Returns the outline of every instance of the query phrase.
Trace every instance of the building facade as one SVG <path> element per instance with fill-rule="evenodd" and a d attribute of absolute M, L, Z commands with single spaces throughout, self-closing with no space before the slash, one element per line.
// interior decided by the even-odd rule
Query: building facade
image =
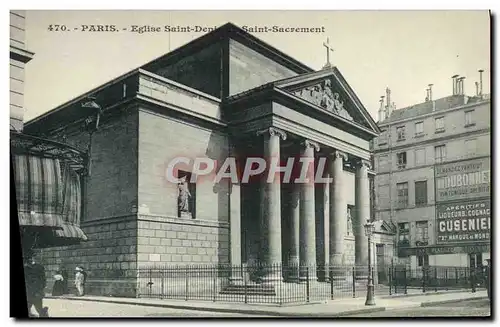
<path fill-rule="evenodd" d="M 18 131 L 22 130 L 24 114 L 24 98 L 25 66 L 33 57 L 35 54 L 27 50 L 25 40 L 25 11 L 19 10 L 12 10 L 10 13 L 10 128 Z"/>
<path fill-rule="evenodd" d="M 377 200 L 376 218 L 391 222 L 397 225 L 397 262 L 409 265 L 413 268 L 428 266 L 447 266 L 472 267 L 481 266 L 490 256 L 490 165 L 491 153 L 490 98 L 477 88 L 476 96 L 466 96 L 463 91 L 463 78 L 453 77 L 453 94 L 433 101 L 431 87 L 425 102 L 395 111 L 390 99 L 390 90 L 387 90 L 387 102 L 381 101 L 379 125 L 382 134 L 374 141 L 375 184 Z"/>
<path fill-rule="evenodd" d="M 315 71 L 233 25 L 226 25 L 26 123 L 26 128 L 32 134 L 46 134 L 55 139 L 63 139 L 78 148 L 87 148 L 88 136 L 80 130 L 81 121 L 86 119 L 80 105 L 91 94 L 103 108 L 100 127 L 93 135 L 94 142 L 90 152 L 91 172 L 84 180 L 82 228 L 89 239 L 87 243 L 42 251 L 42 257 L 49 271 L 80 265 L 90 271 L 89 292 L 97 294 L 138 295 L 137 269 L 157 266 L 230 264 L 235 265 L 256 263 L 323 267 L 309 276 L 321 280 L 321 269 L 337 265 L 368 265 L 368 243 L 363 226 L 370 217 L 370 142 L 378 133 L 379 129 L 337 68 L 329 65 L 320 71 Z M 278 159 L 284 167 L 290 158 L 303 158 L 312 163 L 306 171 L 307 176 L 332 177 L 332 183 L 324 183 L 309 179 L 304 183 L 285 183 L 281 177 L 267 183 L 256 176 L 247 180 L 213 180 L 214 173 L 198 177 L 193 167 L 196 158 L 223 163 L 234 157 L 238 165 L 247 163 L 249 158 L 264 158 L 268 163 Z M 188 163 L 176 165 L 175 176 L 179 181 L 173 183 L 165 177 L 170 164 L 182 156 Z M 275 281 L 287 278 L 278 275 L 264 276 L 264 281 Z M 235 269 L 232 280 L 242 279 L 239 271 Z M 298 170 L 298 160 L 291 165 Z M 269 173 L 269 165 L 262 174 Z"/>

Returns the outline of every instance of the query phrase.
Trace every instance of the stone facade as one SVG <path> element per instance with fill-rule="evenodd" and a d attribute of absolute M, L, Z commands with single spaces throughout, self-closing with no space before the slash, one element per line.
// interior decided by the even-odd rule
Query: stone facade
<path fill-rule="evenodd" d="M 488 96 L 469 96 L 462 94 L 453 94 L 442 98 L 428 101 L 393 111 L 389 117 L 378 123 L 383 133 L 373 141 L 375 171 L 378 173 L 375 179 L 375 189 L 377 208 L 375 215 L 378 220 L 392 221 L 395 225 L 407 223 L 409 228 L 408 243 L 402 243 L 400 248 L 411 248 L 415 250 L 424 242 L 426 247 L 438 247 L 437 237 L 435 185 L 435 166 L 447 162 L 464 162 L 476 158 L 488 159 L 491 155 L 491 102 Z M 467 266 L 469 254 L 459 249 L 460 253 L 427 256 L 430 266 Z M 412 254 L 409 258 L 402 256 L 398 258 L 398 262 L 407 264 L 416 270 L 418 266 L 418 257 Z M 398 184 L 407 186 L 407 201 L 400 203 L 398 199 Z M 419 202 L 415 184 L 424 181 L 427 188 Z M 417 234 L 417 224 L 427 226 L 427 239 L 421 239 Z M 436 130 L 436 119 L 441 119 L 444 123 L 443 128 Z M 440 154 L 435 152 L 438 146 L 443 146 L 442 158 L 435 158 Z M 397 128 L 406 130 L 404 135 L 398 138 Z M 490 253 L 482 252 L 483 260 L 489 257 Z M 398 163 L 398 156 L 404 156 L 404 160 Z M 470 114 L 470 121 L 466 121 L 466 113 Z M 448 248 L 465 244 L 450 244 Z M 487 239 L 483 244 L 489 244 Z"/>
<path fill-rule="evenodd" d="M 74 271 L 77 266 L 82 266 L 88 273 L 87 293 L 96 295 L 127 296 L 135 296 L 136 287 L 135 272 L 137 265 L 137 222 L 134 216 L 123 216 L 123 217 L 102 221 L 98 223 L 92 222 L 82 223 L 82 229 L 88 237 L 89 241 L 76 245 L 44 249 L 39 252 L 39 258 L 44 264 L 46 270 L 47 284 L 47 292 L 50 293 L 54 282 L 52 276 L 59 270 L 64 270 L 68 273 L 69 279 L 70 292 L 74 291 L 73 281 L 74 277 Z"/>
<path fill-rule="evenodd" d="M 214 40 L 194 42 L 90 92 L 105 102 L 101 127 L 93 136 L 91 173 L 86 179 L 83 228 L 91 241 L 77 246 L 43 250 L 42 257 L 49 267 L 48 274 L 59 268 L 82 265 L 89 271 L 89 293 L 106 295 L 131 294 L 138 295 L 148 287 L 138 276 L 159 267 L 254 263 L 283 264 L 292 259 L 303 265 L 366 265 L 366 240 L 361 226 L 370 215 L 368 175 L 369 142 L 379 131 L 336 67 L 316 72 L 238 29 L 230 25 L 205 37 Z M 315 162 L 327 157 L 326 174 L 333 178 L 334 184 L 316 189 L 312 178 L 286 193 L 280 179 L 267 184 L 256 179 L 248 183 L 214 181 L 217 168 L 229 156 L 245 159 L 252 156 L 263 158 L 305 157 Z M 217 162 L 216 171 L 189 184 L 192 200 L 189 213 L 179 213 L 179 184 L 168 180 L 166 170 L 172 160 L 181 157 L 191 160 L 201 157 Z M 42 117 L 29 126 L 34 131 L 65 138 L 72 144 L 86 148 L 89 136 L 77 128 L 78 120 L 61 122 L 72 115 L 82 115 L 77 99 L 69 106 Z M 306 88 L 311 83 L 330 86 L 338 91 L 354 120 L 346 120 L 330 107 L 324 108 L 294 96 L 290 89 Z M 199 61 L 215 62 L 220 54 L 221 64 L 203 71 L 184 71 Z M 347 205 L 354 206 L 352 236 L 347 231 Z M 283 276 L 263 274 L 263 282 L 279 281 Z M 190 164 L 175 166 L 184 173 L 194 173 Z M 309 176 L 313 177 L 318 164 L 308 167 Z M 231 275 L 232 281 L 242 277 Z M 224 99 L 217 98 L 219 90 Z"/>
<path fill-rule="evenodd" d="M 138 246 L 137 263 L 139 268 L 146 267 L 178 265 L 206 265 L 224 263 L 229 263 L 229 229 L 227 224 L 219 224 L 208 221 L 158 217 L 157 216 L 139 215 L 138 228 L 138 235 L 137 242 Z"/>
<path fill-rule="evenodd" d="M 24 99 L 25 67 L 27 62 L 30 61 L 34 54 L 27 50 L 25 39 L 26 12 L 22 10 L 12 10 L 10 13 L 10 129 L 21 131 L 23 127 L 24 113 Z"/>

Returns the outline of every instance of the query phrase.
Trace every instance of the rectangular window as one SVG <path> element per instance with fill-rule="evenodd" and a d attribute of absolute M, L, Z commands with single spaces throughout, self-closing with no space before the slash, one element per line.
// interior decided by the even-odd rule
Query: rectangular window
<path fill-rule="evenodd" d="M 473 116 L 474 114 L 474 110 L 467 110 L 469 111 L 465 111 L 465 119 L 464 126 L 467 127 L 474 126 L 475 124 Z"/>
<path fill-rule="evenodd" d="M 418 257 L 417 255 L 418 266 L 421 267 L 428 267 L 429 265 L 429 256 L 427 255 L 419 255 Z"/>
<path fill-rule="evenodd" d="M 445 145 L 435 146 L 435 162 L 440 163 L 440 162 L 444 162 L 446 159 L 446 149 Z"/>
<path fill-rule="evenodd" d="M 419 149 L 415 150 L 415 166 L 418 166 L 425 165 L 425 149 Z"/>
<path fill-rule="evenodd" d="M 401 246 L 409 246 L 410 242 L 410 227 L 409 223 L 398 223 L 398 245 Z"/>
<path fill-rule="evenodd" d="M 196 183 L 191 181 L 192 177 L 192 173 L 190 172 L 179 170 L 177 174 L 177 178 L 179 179 L 178 188 L 178 217 L 183 218 L 189 218 L 196 219 Z"/>
<path fill-rule="evenodd" d="M 399 169 L 405 168 L 407 163 L 407 159 L 406 152 L 402 152 L 397 154 L 397 165 Z"/>
<path fill-rule="evenodd" d="M 422 136 L 424 132 L 424 123 L 422 122 L 418 122 L 416 123 L 415 124 L 415 136 Z"/>
<path fill-rule="evenodd" d="M 417 246 L 421 246 L 428 245 L 428 238 L 429 240 L 428 233 L 428 221 L 418 221 L 416 224 L 416 244 Z"/>
<path fill-rule="evenodd" d="M 408 206 L 408 183 L 406 182 L 402 183 L 398 183 L 397 186 L 397 193 L 398 205 L 400 208 L 404 208 Z"/>
<path fill-rule="evenodd" d="M 445 130 L 445 126 L 444 117 L 440 117 L 435 119 L 435 132 L 437 133 L 446 131 Z"/>
<path fill-rule="evenodd" d="M 397 139 L 398 141 L 402 141 L 405 140 L 406 136 L 405 138 L 405 126 L 401 126 L 396 128 L 397 135 Z"/>
<path fill-rule="evenodd" d="M 419 182 L 415 182 L 415 205 L 419 206 L 420 205 L 426 205 L 427 203 L 427 181 L 417 181 Z"/>
<path fill-rule="evenodd" d="M 472 156 L 476 155 L 477 150 L 477 146 L 476 139 L 472 139 L 470 140 L 466 140 L 465 142 L 465 146 L 466 152 L 468 156 Z"/>

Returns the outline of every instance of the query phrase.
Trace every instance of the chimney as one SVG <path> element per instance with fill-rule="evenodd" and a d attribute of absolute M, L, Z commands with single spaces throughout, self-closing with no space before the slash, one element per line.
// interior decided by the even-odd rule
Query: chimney
<path fill-rule="evenodd" d="M 381 96 L 379 101 L 380 103 L 380 105 L 378 113 L 378 118 L 379 122 L 383 121 L 385 119 L 384 108 L 384 96 Z"/>
<path fill-rule="evenodd" d="M 461 77 L 460 80 L 460 95 L 464 95 L 465 94 L 464 85 L 464 79 L 467 77 Z"/>
<path fill-rule="evenodd" d="M 476 90 L 476 94 L 474 95 L 479 96 L 479 84 L 476 80 L 475 84 Z"/>
<path fill-rule="evenodd" d="M 386 104 L 387 102 L 386 109 L 386 113 L 387 117 L 390 117 L 391 113 L 391 95 L 391 91 L 387 86 L 386 91 Z"/>
<path fill-rule="evenodd" d="M 458 77 L 456 80 L 456 95 L 460 95 L 461 93 L 461 77 Z"/>
<path fill-rule="evenodd" d="M 458 94 L 457 93 L 457 77 L 460 75 L 453 75 L 452 78 L 453 94 L 454 95 Z"/>
<path fill-rule="evenodd" d="M 425 102 L 428 102 L 429 100 L 429 89 L 426 89 L 426 95 Z"/>
<path fill-rule="evenodd" d="M 429 96 L 429 101 L 432 101 L 432 88 L 433 84 L 428 84 L 429 87 L 428 92 L 429 90 L 428 98 Z"/>
<path fill-rule="evenodd" d="M 479 94 L 482 98 L 483 94 L 483 86 L 482 75 L 484 71 L 485 70 L 481 69 L 477 71 L 480 73 L 479 91 Z"/>

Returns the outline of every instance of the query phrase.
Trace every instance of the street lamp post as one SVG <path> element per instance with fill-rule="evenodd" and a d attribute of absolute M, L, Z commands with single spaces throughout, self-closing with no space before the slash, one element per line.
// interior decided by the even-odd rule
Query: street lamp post
<path fill-rule="evenodd" d="M 373 274 L 372 268 L 371 249 L 371 238 L 375 228 L 374 224 L 368 220 L 366 224 L 364 225 L 365 231 L 365 233 L 368 238 L 368 275 L 367 294 L 366 298 L 365 305 L 370 306 L 375 305 L 374 295 Z"/>
<path fill-rule="evenodd" d="M 82 103 L 82 108 L 86 108 L 92 110 L 89 115 L 85 120 L 85 126 L 89 134 L 89 142 L 87 150 L 87 176 L 91 176 L 91 165 L 92 137 L 94 132 L 98 130 L 102 107 L 95 102 L 96 97 L 89 96 L 86 102 Z"/>

